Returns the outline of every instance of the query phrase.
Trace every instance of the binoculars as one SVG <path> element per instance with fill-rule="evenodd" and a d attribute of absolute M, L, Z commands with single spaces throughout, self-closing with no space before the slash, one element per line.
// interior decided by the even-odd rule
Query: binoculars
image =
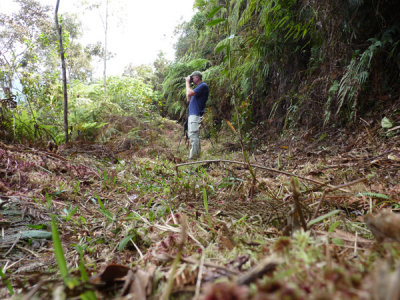
<path fill-rule="evenodd" d="M 190 83 L 193 83 L 193 76 L 191 74 L 190 79 Z M 186 77 L 183 78 L 186 79 Z"/>

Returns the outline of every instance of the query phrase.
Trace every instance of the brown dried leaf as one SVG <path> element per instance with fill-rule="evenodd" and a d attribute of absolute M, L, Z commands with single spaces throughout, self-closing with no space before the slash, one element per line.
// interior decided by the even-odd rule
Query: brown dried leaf
<path fill-rule="evenodd" d="M 354 234 L 340 230 L 341 229 L 335 229 L 335 231 L 333 232 L 316 231 L 317 234 L 322 236 L 329 235 L 330 238 L 336 238 L 349 243 L 354 244 L 357 240 L 357 245 L 360 246 L 366 246 L 372 243 L 372 241 L 361 237 L 359 236 L 356 237 Z"/>
<path fill-rule="evenodd" d="M 125 282 L 122 289 L 121 288 L 121 292 L 120 290 L 121 295 L 126 295 L 130 289 L 133 283 L 135 277 L 134 273 L 130 270 L 129 270 L 127 275 L 125 277 Z"/>
<path fill-rule="evenodd" d="M 196 269 L 193 269 L 186 266 L 184 270 L 175 275 L 174 290 L 179 290 L 183 289 L 184 286 L 189 285 L 193 285 L 196 283 L 197 275 L 198 273 Z"/>
<path fill-rule="evenodd" d="M 240 285 L 249 284 L 257 279 L 262 278 L 264 275 L 269 274 L 275 271 L 276 267 L 281 263 L 281 259 L 269 257 L 267 257 L 262 260 L 256 265 L 254 267 L 244 274 L 243 274 L 236 279 L 236 283 Z"/>
<path fill-rule="evenodd" d="M 224 250 L 222 249 L 228 250 L 232 250 L 235 246 L 232 240 L 226 237 L 221 235 L 220 237 L 219 235 L 219 241 L 218 246 L 219 244 L 219 249 Z"/>
<path fill-rule="evenodd" d="M 233 238 L 233 236 L 231 232 L 225 223 L 221 222 L 216 227 L 217 231 L 218 229 L 219 248 L 222 249 L 232 250 L 235 246 L 235 242 Z"/>
<path fill-rule="evenodd" d="M 212 284 L 208 284 L 205 286 L 203 296 L 199 299 L 206 300 L 232 300 L 247 299 L 249 295 L 249 289 L 245 286 L 236 285 L 232 283 L 221 282 L 221 283 Z"/>
<path fill-rule="evenodd" d="M 377 241 L 381 242 L 385 240 L 396 241 L 400 242 L 400 215 L 394 213 L 389 210 L 384 210 L 375 215 L 369 214 L 364 217 L 364 221 L 373 234 Z"/>
<path fill-rule="evenodd" d="M 400 285 L 398 284 L 400 279 L 400 265 L 398 265 L 394 271 L 391 270 L 391 266 L 386 261 L 382 261 L 377 265 L 379 266 L 375 272 L 374 277 L 376 285 L 373 289 L 373 299 L 381 300 L 392 299 L 400 299 Z"/>
<path fill-rule="evenodd" d="M 231 268 L 236 269 L 241 271 L 243 265 L 247 263 L 249 261 L 250 257 L 247 253 L 246 255 L 239 256 L 237 257 L 233 260 L 228 263 L 227 266 Z"/>
<path fill-rule="evenodd" d="M 4 183 L 0 181 L 0 192 L 5 193 L 9 191 L 9 188 L 5 186 L 5 185 Z"/>
<path fill-rule="evenodd" d="M 11 222 L 0 214 L 0 225 L 4 227 L 5 226 L 11 225 L 10 224 Z"/>
<path fill-rule="evenodd" d="M 156 266 L 152 264 L 144 270 L 140 269 L 133 273 L 132 270 L 128 271 L 126 278 L 125 284 L 120 293 L 122 296 L 116 299 L 120 300 L 139 300 L 146 299 L 151 294 L 152 290 L 152 286 L 154 273 Z"/>
<path fill-rule="evenodd" d="M 104 271 L 90 280 L 94 283 L 103 283 L 108 284 L 120 281 L 124 281 L 126 276 L 131 269 L 131 268 L 128 267 L 123 265 L 114 264 L 110 264 L 103 270 Z"/>
<path fill-rule="evenodd" d="M 154 272 L 156 268 L 156 265 L 152 265 L 146 269 L 146 271 L 140 269 L 136 272 L 133 284 L 131 286 L 130 290 L 131 298 L 129 299 L 146 299 L 148 295 L 150 295 L 152 291 L 152 284 Z"/>

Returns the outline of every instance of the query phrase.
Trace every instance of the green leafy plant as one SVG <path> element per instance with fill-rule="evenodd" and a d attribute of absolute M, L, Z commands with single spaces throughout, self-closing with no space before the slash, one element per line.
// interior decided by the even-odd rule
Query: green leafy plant
<path fill-rule="evenodd" d="M 102 201 L 99 196 L 96 195 L 96 198 L 98 203 L 100 207 L 99 211 L 104 215 L 109 222 L 113 222 L 113 214 L 107 209 L 105 207 Z"/>
<path fill-rule="evenodd" d="M 7 277 L 4 273 L 3 270 L 4 270 L 3 267 L 0 267 L 0 276 L 4 282 L 6 286 L 9 291 L 10 295 L 13 295 L 14 294 L 14 290 L 10 282 Z"/>
<path fill-rule="evenodd" d="M 52 205 L 53 197 L 53 195 L 51 194 L 46 193 L 45 196 L 46 201 L 47 205 L 47 208 L 50 209 Z"/>
<path fill-rule="evenodd" d="M 307 225 L 307 227 L 309 227 L 324 220 L 333 216 L 341 212 L 341 210 L 334 210 L 328 213 L 318 217 L 314 219 L 309 221 Z"/>
<path fill-rule="evenodd" d="M 205 188 L 203 188 L 203 201 L 206 214 L 206 215 L 208 222 L 210 228 L 213 228 L 210 215 L 209 214 L 208 203 L 208 199 L 207 192 Z"/>
<path fill-rule="evenodd" d="M 389 196 L 383 194 L 370 192 L 364 192 L 356 194 L 356 196 L 365 196 L 373 198 L 377 198 L 385 200 L 389 200 Z"/>
<path fill-rule="evenodd" d="M 79 179 L 74 186 L 74 194 L 77 195 L 78 195 L 80 187 L 81 182 Z"/>
<path fill-rule="evenodd" d="M 331 117 L 331 105 L 335 97 L 337 92 L 339 89 L 339 83 L 338 81 L 334 81 L 334 82 L 330 88 L 329 89 L 328 94 L 328 98 L 326 104 L 325 102 L 324 121 L 323 125 L 326 126 L 328 123 Z"/>
<path fill-rule="evenodd" d="M 77 213 L 78 209 L 78 206 L 74 206 L 70 205 L 68 209 L 65 209 L 65 212 L 68 214 L 64 217 L 65 219 L 67 221 L 71 220 L 73 216 Z"/>
<path fill-rule="evenodd" d="M 166 108 L 171 115 L 180 117 L 184 114 L 185 108 L 186 97 L 185 96 L 185 77 L 192 73 L 195 70 L 204 70 L 209 63 L 207 59 L 196 59 L 190 60 L 186 58 L 182 58 L 182 59 L 169 68 L 169 72 L 165 79 L 163 83 L 163 92 L 166 99 Z M 204 76 L 205 80 L 208 77 Z"/>
<path fill-rule="evenodd" d="M 89 278 L 87 274 L 84 262 L 84 251 L 82 247 L 81 246 L 77 246 L 76 248 L 78 253 L 79 253 L 80 259 L 79 264 L 79 268 L 81 275 L 81 281 L 84 283 L 89 282 Z M 83 293 L 80 296 L 82 300 L 96 300 L 97 298 L 95 293 L 91 290 L 88 290 Z"/>
<path fill-rule="evenodd" d="M 60 238 L 58 232 L 56 222 L 54 217 L 53 216 L 51 224 L 52 230 L 52 235 L 54 251 L 59 269 L 61 275 L 63 279 L 66 286 L 70 288 L 74 287 L 76 283 L 75 281 L 71 280 L 66 262 Z"/>
<path fill-rule="evenodd" d="M 345 72 L 339 83 L 338 96 L 338 106 L 336 114 L 338 114 L 345 103 L 351 106 L 350 118 L 355 117 L 357 109 L 359 93 L 366 82 L 371 72 L 371 65 L 374 57 L 384 49 L 392 46 L 392 50 L 393 54 L 399 42 L 394 40 L 393 36 L 397 35 L 398 28 L 390 27 L 382 35 L 381 39 L 371 38 L 367 41 L 370 43 L 369 47 L 362 52 L 357 51 L 347 67 Z"/>

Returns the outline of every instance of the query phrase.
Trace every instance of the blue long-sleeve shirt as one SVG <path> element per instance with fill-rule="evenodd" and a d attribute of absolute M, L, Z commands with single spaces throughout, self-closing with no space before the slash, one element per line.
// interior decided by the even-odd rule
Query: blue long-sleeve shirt
<path fill-rule="evenodd" d="M 204 113 L 205 106 L 208 99 L 209 93 L 209 89 L 208 85 L 204 82 L 202 82 L 195 88 L 194 89 L 195 95 L 191 97 L 189 105 L 189 110 L 188 115 L 193 115 L 202 116 Z"/>

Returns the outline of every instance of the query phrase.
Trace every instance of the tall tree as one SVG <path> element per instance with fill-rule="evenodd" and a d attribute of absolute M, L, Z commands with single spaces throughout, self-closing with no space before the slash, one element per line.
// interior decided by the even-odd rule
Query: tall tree
<path fill-rule="evenodd" d="M 24 68 L 30 71 L 36 70 L 35 66 L 38 61 L 37 57 L 42 54 L 39 44 L 40 35 L 50 27 L 50 23 L 47 16 L 48 7 L 42 5 L 38 2 L 34 0 L 19 0 L 20 10 L 14 13 L 8 15 L 0 12 L 0 82 L 11 89 L 16 75 L 20 69 Z"/>
<path fill-rule="evenodd" d="M 59 23 L 58 18 L 58 11 L 60 0 L 57 0 L 55 12 L 55 20 L 56 28 L 58 32 L 59 48 L 61 59 L 62 75 L 63 83 L 64 105 L 64 127 L 65 141 L 67 144 L 68 140 L 68 103 L 67 86 L 66 71 L 65 60 L 63 44 L 62 37 L 62 28 Z"/>
<path fill-rule="evenodd" d="M 108 25 L 108 5 L 109 1 L 107 0 L 105 0 L 106 5 L 105 6 L 105 12 L 104 31 L 105 50 L 104 53 L 104 71 L 103 75 L 104 79 L 104 99 L 106 99 L 107 95 L 107 75 L 106 71 L 107 61 L 107 43 Z"/>

